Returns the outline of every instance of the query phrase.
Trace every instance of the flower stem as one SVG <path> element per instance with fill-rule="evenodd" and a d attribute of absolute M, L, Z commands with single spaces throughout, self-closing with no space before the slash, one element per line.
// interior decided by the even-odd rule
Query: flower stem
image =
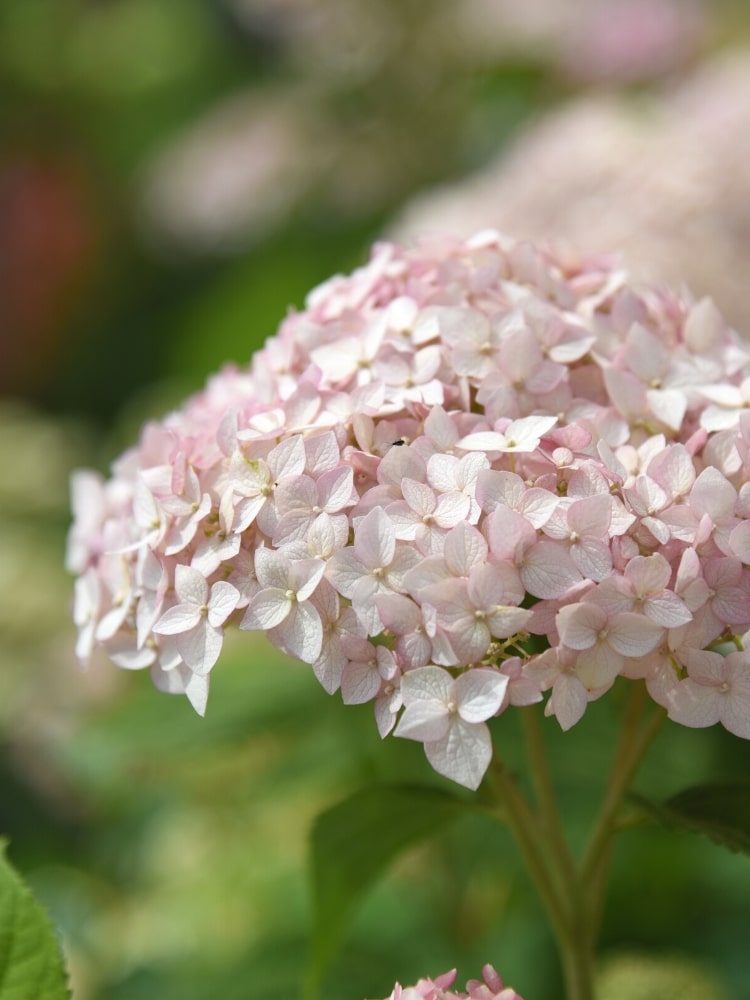
<path fill-rule="evenodd" d="M 594 1000 L 594 956 L 601 920 L 618 813 L 624 797 L 646 752 L 667 714 L 661 708 L 647 715 L 649 699 L 643 682 L 634 682 L 620 737 L 614 756 L 601 810 L 580 864 L 576 863 L 566 839 L 536 706 L 521 711 L 524 734 L 536 804 L 532 805 L 511 774 L 499 759 L 492 762 L 490 782 L 498 808 L 492 810 L 506 821 L 524 857 L 528 870 L 548 915 L 558 944 L 566 990 L 566 1000 Z"/>
<path fill-rule="evenodd" d="M 575 886 L 577 876 L 575 862 L 567 843 L 555 792 L 539 715 L 536 705 L 520 710 L 533 787 L 538 804 L 547 844 L 556 859 L 556 869 L 563 893 L 567 896 Z"/>
<path fill-rule="evenodd" d="M 493 759 L 490 772 L 491 782 L 497 792 L 496 797 L 500 803 L 499 818 L 507 824 L 525 860 L 528 872 L 538 892 L 558 939 L 568 938 L 568 920 L 563 900 L 549 869 L 549 861 L 545 854 L 545 846 L 540 837 L 541 826 L 538 816 L 517 785 L 515 779 L 499 760 Z"/>
<path fill-rule="evenodd" d="M 644 683 L 635 681 L 620 737 L 613 761 L 602 808 L 580 865 L 581 886 L 588 886 L 590 917 L 594 933 L 598 933 L 604 905 L 607 878 L 618 814 L 624 798 L 647 751 L 666 718 L 666 711 L 658 706 L 643 723 L 647 708 L 650 701 Z"/>

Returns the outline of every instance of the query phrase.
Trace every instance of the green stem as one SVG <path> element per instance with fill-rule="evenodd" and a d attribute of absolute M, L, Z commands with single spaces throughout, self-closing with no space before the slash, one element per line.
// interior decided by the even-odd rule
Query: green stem
<path fill-rule="evenodd" d="M 567 1000 L 594 1000 L 594 962 L 593 943 L 586 938 L 582 936 L 573 941 L 569 947 L 561 950 L 561 955 Z"/>
<path fill-rule="evenodd" d="M 558 943 L 568 1000 L 594 1000 L 594 955 L 603 909 L 607 878 L 619 811 L 625 794 L 647 749 L 665 718 L 664 710 L 658 709 L 643 723 L 649 700 L 644 683 L 635 681 L 615 755 L 601 811 L 581 863 L 577 865 L 566 840 L 536 706 L 521 712 L 533 786 L 538 808 L 532 806 L 512 776 L 500 761 L 492 761 L 491 778 L 502 813 L 523 855 L 529 872 L 548 915 Z"/>
<path fill-rule="evenodd" d="M 581 878 L 584 884 L 594 876 L 597 868 L 603 860 L 616 827 L 617 815 L 624 797 L 646 752 L 666 717 L 665 711 L 659 707 L 642 727 L 642 719 L 650 700 L 643 682 L 633 682 L 634 686 L 631 695 L 625 720 L 609 777 L 603 805 L 580 867 Z"/>
<path fill-rule="evenodd" d="M 502 807 L 500 814 L 509 827 L 524 858 L 528 871 L 550 920 L 558 944 L 566 987 L 566 1000 L 593 1000 L 593 939 L 584 926 L 585 916 L 576 870 L 565 843 L 565 855 L 571 859 L 570 871 L 560 871 L 561 859 L 540 816 L 525 797 L 512 776 L 500 762 L 495 760 L 492 765 L 491 782 L 496 788 Z M 561 828 L 558 835 L 564 840 Z"/>
<path fill-rule="evenodd" d="M 539 714 L 536 705 L 520 711 L 534 790 L 539 807 L 549 857 L 554 862 L 553 871 L 566 903 L 567 916 L 566 941 L 561 938 L 559 943 L 567 996 L 573 1000 L 592 1000 L 595 935 L 587 925 L 586 896 L 584 885 L 580 880 L 576 864 L 567 842 L 555 791 Z"/>
<path fill-rule="evenodd" d="M 540 837 L 541 824 L 535 812 L 518 787 L 513 777 L 499 760 L 493 759 L 490 772 L 491 783 L 497 790 L 500 819 L 506 822 L 525 860 L 528 872 L 535 886 L 559 941 L 568 940 L 568 919 L 563 900 L 554 879 L 551 877 L 545 852 L 545 847 Z"/>
<path fill-rule="evenodd" d="M 561 889 L 567 895 L 576 888 L 577 876 L 575 861 L 566 841 L 561 816 L 558 806 L 537 706 L 530 706 L 520 711 L 531 774 L 532 782 L 549 848 L 557 861 L 556 869 L 561 883 Z"/>

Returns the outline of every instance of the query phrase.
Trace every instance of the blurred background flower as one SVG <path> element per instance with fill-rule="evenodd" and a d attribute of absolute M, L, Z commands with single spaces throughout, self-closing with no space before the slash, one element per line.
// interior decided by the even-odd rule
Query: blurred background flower
<path fill-rule="evenodd" d="M 0 834 L 62 929 L 77 1000 L 186 1000 L 301 997 L 310 907 L 304 862 L 309 825 L 320 810 L 373 778 L 431 780 L 418 745 L 380 743 L 365 706 L 344 712 L 306 672 L 248 634 L 233 635 L 215 672 L 207 718 L 199 721 L 185 702 L 155 693 L 146 679 L 95 661 L 84 675 L 72 660 L 71 585 L 62 571 L 69 469 L 82 464 L 105 470 L 148 416 L 162 414 L 227 359 L 244 363 L 313 284 L 362 261 L 367 243 L 384 231 L 498 226 L 598 249 L 621 249 L 637 273 L 710 291 L 739 327 L 750 330 L 744 285 L 750 230 L 750 55 L 750 21 L 744 0 L 432 0 L 180 0 L 2 0 L 0 12 L 0 457 Z M 559 972 L 538 957 L 553 950 L 508 840 L 474 817 L 405 860 L 365 902 L 327 985 L 327 1000 L 385 995 L 392 985 L 456 963 L 463 981 L 490 958 L 526 997 L 558 998 Z M 718 997 L 744 994 L 750 872 L 711 844 L 650 829 L 629 832 L 619 846 L 603 941 L 615 964 L 602 969 L 612 997 L 627 997 L 615 958 L 624 948 L 689 955 Z M 665 795 L 711 774 L 745 774 L 748 750 L 723 731 L 695 734 L 672 726 L 660 739 L 642 786 Z M 608 751 L 614 702 L 594 705 L 579 733 L 550 733 L 574 831 L 585 827 L 602 783 L 591 763 Z M 515 734 L 506 720 L 492 736 L 514 765 Z M 659 975 L 685 981 L 680 958 Z"/>
<path fill-rule="evenodd" d="M 550 239 L 590 252 L 607 247 L 622 251 L 624 264 L 637 279 L 687 285 L 697 296 L 711 294 L 727 317 L 741 330 L 750 331 L 750 301 L 740 278 L 741 262 L 750 254 L 750 49 L 742 48 L 720 54 L 660 92 L 638 95 L 592 92 L 580 96 L 529 125 L 487 166 L 471 176 L 437 190 L 419 195 L 404 209 L 394 228 L 395 236 L 407 239 L 425 231 L 469 233 L 490 225 L 534 240 Z"/>

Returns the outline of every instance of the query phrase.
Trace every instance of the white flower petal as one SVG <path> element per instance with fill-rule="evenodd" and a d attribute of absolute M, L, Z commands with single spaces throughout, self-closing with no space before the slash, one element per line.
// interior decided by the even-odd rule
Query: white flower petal
<path fill-rule="evenodd" d="M 277 588 L 267 588 L 258 592 L 252 599 L 240 624 L 240 629 L 255 630 L 266 630 L 278 626 L 290 612 L 292 607 L 292 602 L 285 592 Z"/>
<path fill-rule="evenodd" d="M 582 579 L 580 572 L 565 549 L 556 543 L 543 541 L 534 545 L 527 553 L 520 568 L 521 578 L 530 595 L 544 599 L 552 599 L 562 597 L 568 590 Z"/>
<path fill-rule="evenodd" d="M 436 666 L 428 666 L 406 672 L 402 680 L 401 689 L 405 705 L 409 705 L 416 701 L 429 700 L 436 700 L 447 704 L 450 697 L 453 684 L 453 679 L 449 672 Z"/>
<path fill-rule="evenodd" d="M 196 673 L 203 674 L 208 673 L 219 658 L 223 642 L 223 630 L 213 628 L 205 621 L 190 631 L 179 634 L 176 640 L 177 649 L 188 667 Z"/>
<path fill-rule="evenodd" d="M 425 743 L 425 753 L 430 763 L 437 772 L 465 787 L 475 791 L 479 787 L 492 757 L 492 746 L 489 731 L 484 723 L 477 725 L 470 725 L 459 719 L 455 719 L 447 735 L 438 741 Z"/>
<path fill-rule="evenodd" d="M 318 612 L 314 606 L 308 602 L 295 602 L 288 615 L 268 636 L 274 642 L 278 638 L 283 649 L 290 654 L 303 662 L 312 664 L 320 654 L 323 637 L 322 623 Z"/>
<path fill-rule="evenodd" d="M 240 599 L 240 592 L 231 584 L 226 581 L 219 581 L 212 587 L 211 595 L 208 605 L 208 622 L 215 627 L 222 625 L 235 609 Z"/>
<path fill-rule="evenodd" d="M 405 708 L 404 712 L 395 730 L 393 735 L 422 742 L 443 739 L 451 725 L 451 718 L 445 704 L 435 700 L 415 701 Z"/>
<path fill-rule="evenodd" d="M 179 563 L 175 569 L 175 589 L 181 603 L 191 603 L 200 607 L 207 604 L 209 592 L 208 584 L 204 576 L 197 569 Z"/>
<path fill-rule="evenodd" d="M 454 685 L 454 697 L 460 717 L 469 724 L 483 722 L 497 713 L 504 699 L 509 680 L 507 676 L 494 671 L 479 668 L 467 671 L 459 676 Z"/>
<path fill-rule="evenodd" d="M 201 609 L 193 603 L 189 604 L 179 604 L 167 610 L 155 624 L 152 630 L 158 634 L 173 635 L 190 630 L 199 624 L 201 620 Z"/>
<path fill-rule="evenodd" d="M 382 679 L 376 667 L 370 663 L 358 661 L 351 661 L 344 668 L 341 681 L 341 688 L 342 700 L 344 704 L 363 704 L 375 698 L 380 690 Z"/>
<path fill-rule="evenodd" d="M 586 689 L 577 677 L 562 673 L 555 682 L 549 704 L 561 727 L 565 732 L 581 719 L 588 704 L 588 695 Z"/>
<path fill-rule="evenodd" d="M 664 635 L 664 628 L 649 618 L 635 613 L 625 612 L 614 618 L 608 627 L 608 641 L 616 651 L 627 657 L 638 657 L 650 652 L 658 645 Z"/>

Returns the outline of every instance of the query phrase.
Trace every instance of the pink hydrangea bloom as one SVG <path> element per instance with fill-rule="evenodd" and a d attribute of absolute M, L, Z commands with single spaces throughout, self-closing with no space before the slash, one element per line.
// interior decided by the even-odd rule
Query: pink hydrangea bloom
<path fill-rule="evenodd" d="M 546 699 L 545 711 L 569 729 L 621 677 L 638 681 L 683 725 L 722 724 L 738 735 L 750 737 L 745 637 L 750 629 L 750 423 L 743 408 L 750 377 L 750 351 L 710 303 L 632 285 L 607 257 L 563 257 L 487 230 L 468 240 L 427 240 L 412 248 L 380 243 L 367 266 L 312 291 L 304 310 L 290 315 L 247 369 L 227 368 L 165 420 L 146 426 L 139 444 L 116 462 L 109 482 L 85 473 L 75 478 L 68 565 L 78 576 L 75 607 L 79 657 L 85 661 L 98 646 L 124 669 L 149 669 L 159 689 L 184 693 L 201 713 L 227 624 L 265 632 L 273 644 L 310 665 L 325 689 L 349 703 L 371 702 L 380 733 L 420 740 L 434 769 L 471 789 L 479 786 L 492 755 L 488 720 L 511 707 Z"/>
<path fill-rule="evenodd" d="M 517 992 L 509 987 L 505 987 L 501 978 L 490 964 L 484 966 L 482 980 L 470 980 L 466 985 L 467 992 L 450 990 L 456 978 L 455 969 L 434 979 L 420 979 L 414 987 L 403 987 L 397 983 L 387 1000 L 524 1000 Z"/>

